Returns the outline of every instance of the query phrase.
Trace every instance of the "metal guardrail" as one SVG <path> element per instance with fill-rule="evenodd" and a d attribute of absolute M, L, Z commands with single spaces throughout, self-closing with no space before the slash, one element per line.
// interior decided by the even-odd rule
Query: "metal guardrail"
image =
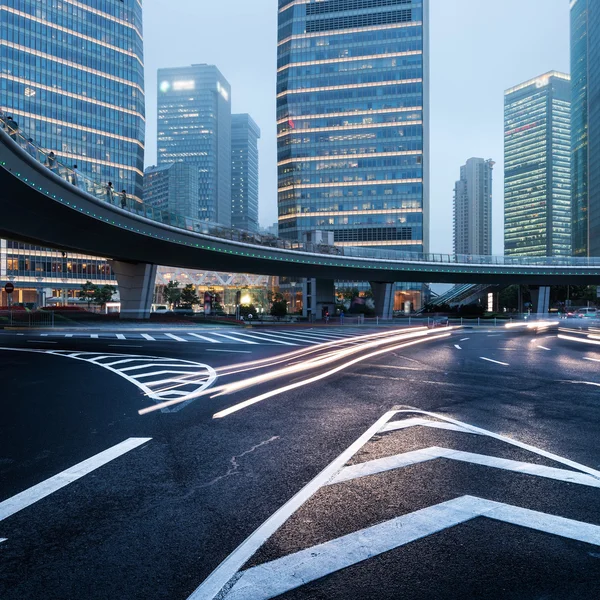
<path fill-rule="evenodd" d="M 59 162 L 52 150 L 42 148 L 31 138 L 26 137 L 22 131 L 8 128 L 4 120 L 0 124 L 16 144 L 41 164 L 63 179 L 84 192 L 100 200 L 156 222 L 199 234 L 265 247 L 297 250 L 315 254 L 362 258 L 385 259 L 397 261 L 421 262 L 439 264 L 454 264 L 468 266 L 525 266 L 600 267 L 600 257 L 581 257 L 557 256 L 549 257 L 456 255 L 436 253 L 424 253 L 404 252 L 399 250 L 344 246 L 334 246 L 282 239 L 272 235 L 228 228 L 215 224 L 154 207 L 116 189 L 110 190 L 107 182 L 100 183 L 78 172 L 73 168 Z"/>

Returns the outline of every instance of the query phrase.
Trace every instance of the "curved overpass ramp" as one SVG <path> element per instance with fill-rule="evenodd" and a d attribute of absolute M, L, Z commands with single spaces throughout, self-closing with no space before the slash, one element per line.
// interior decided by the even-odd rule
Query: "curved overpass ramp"
<path fill-rule="evenodd" d="M 600 279 L 600 265 L 589 266 L 585 260 L 564 265 L 522 264 L 478 264 L 444 255 L 428 255 L 420 259 L 336 255 L 266 246 L 216 237 L 161 223 L 110 204 L 75 187 L 41 164 L 9 137 L 5 131 L 0 130 L 0 200 L 2 215 L 0 222 L 0 237 L 68 251 L 103 256 L 112 260 L 124 304 L 139 301 L 148 306 L 149 283 L 158 265 L 230 272 L 243 272 L 271 275 L 283 275 L 331 280 L 336 279 L 383 282 L 405 281 L 451 283 L 522 283 L 543 285 L 597 283 Z M 362 253 L 359 249 L 341 248 L 344 253 Z"/>

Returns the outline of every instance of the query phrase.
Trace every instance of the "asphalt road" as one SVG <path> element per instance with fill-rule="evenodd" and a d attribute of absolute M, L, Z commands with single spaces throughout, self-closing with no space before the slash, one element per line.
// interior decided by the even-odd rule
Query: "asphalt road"
<path fill-rule="evenodd" d="M 591 332 L 548 332 L 489 330 L 369 331 L 363 340 L 354 329 L 306 332 L 290 329 L 280 338 L 294 346 L 257 340 L 253 345 L 223 338 L 223 342 L 99 338 L 0 334 L 2 381 L 0 446 L 0 599 L 196 599 L 223 598 L 416 599 L 596 599 L 600 597 L 600 351 Z"/>

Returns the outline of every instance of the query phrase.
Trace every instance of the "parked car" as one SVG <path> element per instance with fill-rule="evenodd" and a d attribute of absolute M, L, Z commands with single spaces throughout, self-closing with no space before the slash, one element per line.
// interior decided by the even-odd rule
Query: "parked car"
<path fill-rule="evenodd" d="M 168 314 L 172 312 L 166 305 L 154 305 L 152 308 L 152 312 L 158 314 Z"/>
<path fill-rule="evenodd" d="M 578 318 L 597 318 L 598 314 L 597 309 L 595 308 L 581 308 L 575 311 L 575 316 Z"/>

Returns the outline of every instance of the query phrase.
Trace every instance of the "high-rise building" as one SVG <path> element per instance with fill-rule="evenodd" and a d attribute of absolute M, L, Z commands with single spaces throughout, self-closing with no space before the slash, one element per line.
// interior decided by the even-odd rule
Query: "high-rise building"
<path fill-rule="evenodd" d="M 304 232 L 315 230 L 333 230 L 336 245 L 373 246 L 416 252 L 428 251 L 428 0 L 325 0 L 318 2 L 279 1 L 277 104 L 278 145 L 278 192 L 279 234 L 284 238 L 301 239 Z"/>
<path fill-rule="evenodd" d="M 15 2 L 11 0 L 0 0 L 0 54 L 3 67 L 0 71 L 0 107 L 15 117 L 21 128 L 41 146 L 55 152 L 58 160 L 67 165 L 77 164 L 80 173 L 102 182 L 112 181 L 115 189 L 126 189 L 127 193 L 142 199 L 144 157 L 144 88 L 142 14 L 141 2 Z"/>
<path fill-rule="evenodd" d="M 553 71 L 505 91 L 504 132 L 505 139 L 504 242 L 506 255 L 544 256 L 570 256 L 571 249 L 571 92 L 569 75 Z"/>
<path fill-rule="evenodd" d="M 260 129 L 249 114 L 233 114 L 232 119 L 232 156 L 231 160 L 232 178 L 232 226 L 238 228 L 254 232 L 258 231 L 259 181 L 259 165 L 258 142 L 260 135 Z"/>
<path fill-rule="evenodd" d="M 158 166 L 175 162 L 186 162 L 197 166 L 199 183 L 198 200 L 198 218 L 229 227 L 231 222 L 231 92 L 229 84 L 215 65 L 199 64 L 186 67 L 162 69 L 158 71 Z"/>
<path fill-rule="evenodd" d="M 146 168 L 144 176 L 144 203 L 160 210 L 165 210 L 180 216 L 198 219 L 198 170 L 196 166 L 188 163 L 179 162 Z"/>
<path fill-rule="evenodd" d="M 573 254 L 577 256 L 600 256 L 600 7 L 595 0 L 571 0 L 571 67 L 572 89 L 572 244 Z"/>
<path fill-rule="evenodd" d="M 460 169 L 460 180 L 456 182 L 454 193 L 454 254 L 482 255 L 491 255 L 492 251 L 492 177 L 494 162 L 480 158 L 470 158 Z"/>
<path fill-rule="evenodd" d="M 43 147 L 54 152 L 59 162 L 70 166 L 76 164 L 80 173 L 101 182 L 111 181 L 117 191 L 125 189 L 128 195 L 141 199 L 143 186 L 145 115 L 142 22 L 142 5 L 140 1 L 112 2 L 16 2 L 12 0 L 0 0 L 0 107 L 17 121 L 22 132 Z M 15 285 L 15 302 L 41 303 L 53 296 L 76 297 L 81 283 L 90 280 L 101 285 L 112 279 L 111 269 L 104 259 L 62 253 L 11 241 L 2 241 L 0 248 L 0 279 L 11 279 Z"/>

